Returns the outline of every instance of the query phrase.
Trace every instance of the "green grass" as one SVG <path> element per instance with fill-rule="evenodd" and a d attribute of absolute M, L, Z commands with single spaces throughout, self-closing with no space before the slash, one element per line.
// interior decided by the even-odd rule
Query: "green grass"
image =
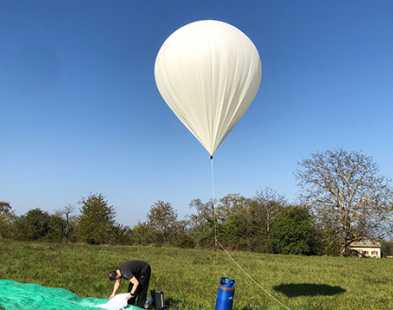
<path fill-rule="evenodd" d="M 205 250 L 156 247 L 100 246 L 51 244 L 43 243 L 0 241 L 0 278 L 21 281 L 38 283 L 46 286 L 66 288 L 82 296 L 106 297 L 111 293 L 112 284 L 106 278 L 106 272 L 116 267 L 119 262 L 129 259 L 145 259 L 152 265 L 152 275 L 151 288 L 163 289 L 172 305 L 171 309 L 213 309 L 218 279 L 221 275 L 227 275 L 236 279 L 237 285 L 235 296 L 235 309 L 283 309 L 245 276 L 226 257 L 224 253 Z M 393 259 L 368 259 L 329 257 L 312 257 L 259 254 L 243 252 L 232 252 L 235 259 L 262 284 L 267 291 L 292 309 L 393 309 Z M 127 290 L 124 283 L 121 290 Z"/>

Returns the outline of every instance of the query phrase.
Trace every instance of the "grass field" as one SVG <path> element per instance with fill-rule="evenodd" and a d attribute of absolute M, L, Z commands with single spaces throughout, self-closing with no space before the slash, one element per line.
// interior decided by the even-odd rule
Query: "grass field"
<path fill-rule="evenodd" d="M 227 259 L 224 253 L 204 250 L 151 247 L 105 246 L 70 245 L 0 241 L 0 278 L 21 281 L 38 283 L 46 286 L 66 288 L 82 296 L 106 297 L 111 293 L 112 284 L 106 278 L 106 272 L 114 268 L 119 262 L 129 259 L 145 259 L 152 265 L 152 275 L 151 288 L 163 289 L 171 304 L 170 309 L 213 309 L 218 279 L 221 275 L 228 275 L 236 279 L 235 309 L 283 309 L 245 276 Z M 262 284 L 265 289 L 291 309 L 393 309 L 393 260 L 385 259 L 380 260 L 351 258 L 291 256 L 259 254 L 243 252 L 232 252 L 235 259 Z M 123 283 L 122 290 L 127 288 Z"/>

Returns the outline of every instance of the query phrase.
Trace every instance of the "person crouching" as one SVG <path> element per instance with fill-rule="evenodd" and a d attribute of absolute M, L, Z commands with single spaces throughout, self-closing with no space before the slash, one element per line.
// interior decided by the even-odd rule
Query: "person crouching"
<path fill-rule="evenodd" d="M 114 297 L 121 284 L 121 280 L 123 279 L 129 282 L 128 291 L 130 295 L 128 302 L 128 304 L 135 305 L 141 307 L 145 306 L 150 278 L 151 273 L 151 269 L 150 265 L 146 262 L 138 260 L 132 260 L 121 263 L 117 269 L 108 273 L 108 277 L 111 281 L 115 281 L 114 285 L 113 290 L 109 298 Z"/>

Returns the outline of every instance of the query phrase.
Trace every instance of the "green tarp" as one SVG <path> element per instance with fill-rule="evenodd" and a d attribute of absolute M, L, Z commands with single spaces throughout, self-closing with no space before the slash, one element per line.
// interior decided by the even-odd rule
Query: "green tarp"
<path fill-rule="evenodd" d="M 0 280 L 0 308 L 8 310 L 78 310 L 99 309 L 97 305 L 106 303 L 108 299 L 90 298 L 82 298 L 65 289 L 44 287 L 40 285 L 27 283 L 21 283 L 10 280 Z M 129 306 L 126 310 L 141 310 L 141 308 L 133 306 Z"/>

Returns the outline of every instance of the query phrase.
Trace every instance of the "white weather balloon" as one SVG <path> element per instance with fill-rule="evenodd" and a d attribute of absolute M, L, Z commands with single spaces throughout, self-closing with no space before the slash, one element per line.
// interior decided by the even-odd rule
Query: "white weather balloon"
<path fill-rule="evenodd" d="M 253 43 L 245 34 L 235 27 L 223 22 L 212 20 L 205 20 L 191 23 L 180 28 L 170 35 L 159 50 L 155 64 L 155 78 L 158 89 L 161 95 L 172 110 L 181 121 L 192 133 L 206 149 L 210 155 L 213 155 L 225 137 L 245 112 L 256 95 L 261 81 L 261 62 L 257 49 Z"/>

